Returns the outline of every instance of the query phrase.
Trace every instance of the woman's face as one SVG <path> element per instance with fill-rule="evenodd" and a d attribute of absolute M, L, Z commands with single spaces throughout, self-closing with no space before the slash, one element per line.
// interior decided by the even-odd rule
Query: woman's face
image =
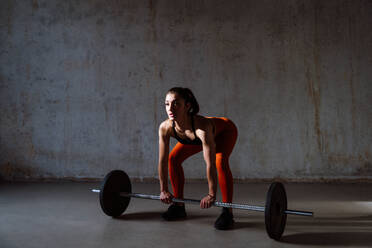
<path fill-rule="evenodd" d="M 166 111 L 168 116 L 170 120 L 176 120 L 182 116 L 187 115 L 190 105 L 189 103 L 185 104 L 185 100 L 182 98 L 176 93 L 171 92 L 166 95 L 165 102 Z"/>

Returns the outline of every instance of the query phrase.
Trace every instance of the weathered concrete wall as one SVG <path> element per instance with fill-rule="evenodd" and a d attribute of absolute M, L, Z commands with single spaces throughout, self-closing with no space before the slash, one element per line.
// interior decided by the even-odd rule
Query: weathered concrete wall
<path fill-rule="evenodd" d="M 172 1 L 131 1 L 107 0 L 60 1 L 32 0 L 24 1 L 2 0 L 0 4 L 0 135 L 0 174 L 7 179 L 64 178 L 100 178 L 113 168 L 125 169 L 131 177 L 146 178 L 157 177 L 157 127 L 166 116 L 163 105 L 165 91 L 175 85 L 187 86 L 193 90 L 201 105 L 201 114 L 230 117 L 239 128 L 239 139 L 230 161 L 234 178 L 246 179 L 279 177 L 300 180 L 372 178 L 372 1 L 310 1 L 306 0 L 228 1 L 202 0 Z M 204 178 L 205 170 L 202 155 L 198 154 L 184 163 L 186 178 Z"/>

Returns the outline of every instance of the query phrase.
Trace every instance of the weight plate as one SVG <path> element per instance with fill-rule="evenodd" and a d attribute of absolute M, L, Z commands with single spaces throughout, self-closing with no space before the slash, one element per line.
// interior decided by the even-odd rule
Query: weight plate
<path fill-rule="evenodd" d="M 130 197 L 124 197 L 120 196 L 120 192 L 124 192 L 131 193 L 131 184 L 130 180 L 128 176 L 124 171 L 118 170 L 114 170 L 107 174 L 102 182 L 99 196 L 100 200 L 100 204 L 103 212 L 109 216 L 116 217 L 120 216 L 124 212 L 128 206 L 130 201 Z"/>
<path fill-rule="evenodd" d="M 285 189 L 282 183 L 275 182 L 271 184 L 271 185 L 268 191 L 266 200 L 265 211 L 265 220 L 266 230 L 270 238 L 276 240 L 280 239 L 284 231 L 286 223 L 287 215 L 285 212 L 287 209 L 287 199 Z"/>

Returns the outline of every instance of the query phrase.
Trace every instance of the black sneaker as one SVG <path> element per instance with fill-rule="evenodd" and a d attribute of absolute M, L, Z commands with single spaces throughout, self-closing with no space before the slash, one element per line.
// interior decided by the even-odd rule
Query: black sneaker
<path fill-rule="evenodd" d="M 222 211 L 221 215 L 218 217 L 214 225 L 216 229 L 221 230 L 227 230 L 232 228 L 234 223 L 233 214 L 229 212 L 229 209 L 227 208 L 223 208 Z"/>
<path fill-rule="evenodd" d="M 167 211 L 162 214 L 162 218 L 168 221 L 170 221 L 185 218 L 186 216 L 185 206 L 183 205 L 178 205 L 172 204 L 168 209 Z"/>

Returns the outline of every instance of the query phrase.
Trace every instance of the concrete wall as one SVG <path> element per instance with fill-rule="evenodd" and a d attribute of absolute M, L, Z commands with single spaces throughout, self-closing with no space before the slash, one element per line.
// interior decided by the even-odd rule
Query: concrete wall
<path fill-rule="evenodd" d="M 132 178 L 157 178 L 157 127 L 166 117 L 163 104 L 166 90 L 175 85 L 190 86 L 201 104 L 201 114 L 212 116 L 227 116 L 235 122 L 239 129 L 238 142 L 230 160 L 233 176 L 240 179 L 260 179 L 278 177 L 297 180 L 348 179 L 372 179 L 372 1 L 313 1 L 305 0 L 225 1 L 221 0 L 149 1 L 100 0 L 64 1 L 30 0 L 26 1 L 2 0 L 0 4 L 0 173 L 4 179 L 100 178 L 113 169 L 125 169 Z M 206 176 L 202 155 L 198 154 L 184 163 L 186 178 L 197 179 Z"/>

